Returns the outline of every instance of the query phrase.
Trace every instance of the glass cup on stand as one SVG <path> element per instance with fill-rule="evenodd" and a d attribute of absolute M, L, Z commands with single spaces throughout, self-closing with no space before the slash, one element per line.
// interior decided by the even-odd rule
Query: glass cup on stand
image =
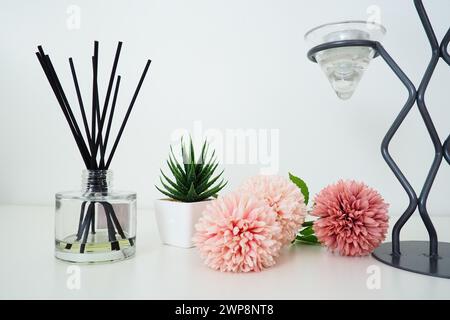
<path fill-rule="evenodd" d="M 365 46 L 347 46 L 327 49 L 317 52 L 314 57 L 324 72 L 334 90 L 339 98 L 345 100 L 349 99 L 353 94 L 360 80 L 376 53 L 373 48 Z M 305 34 L 305 40 L 313 47 L 331 42 L 347 40 L 363 40 L 380 41 L 386 33 L 386 29 L 381 25 L 373 22 L 359 21 L 345 21 L 325 24 L 312 29 Z"/>

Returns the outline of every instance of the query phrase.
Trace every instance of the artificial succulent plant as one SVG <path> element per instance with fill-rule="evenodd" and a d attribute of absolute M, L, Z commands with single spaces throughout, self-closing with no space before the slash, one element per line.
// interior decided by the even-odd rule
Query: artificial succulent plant
<path fill-rule="evenodd" d="M 187 146 L 181 139 L 181 147 L 182 165 L 176 158 L 171 146 L 167 164 L 174 178 L 170 178 L 161 170 L 160 180 L 163 188 L 155 186 L 160 192 L 172 199 L 183 202 L 198 202 L 213 197 L 217 197 L 218 192 L 223 189 L 227 183 L 223 178 L 219 181 L 224 171 L 222 170 L 219 174 L 215 175 L 214 174 L 218 166 L 218 163 L 214 149 L 209 156 L 209 143 L 205 140 L 202 146 L 201 153 L 197 161 L 195 154 L 193 143 L 191 137 Z"/>

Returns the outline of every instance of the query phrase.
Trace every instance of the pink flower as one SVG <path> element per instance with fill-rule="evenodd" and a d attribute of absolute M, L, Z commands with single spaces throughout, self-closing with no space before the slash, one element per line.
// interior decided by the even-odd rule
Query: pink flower
<path fill-rule="evenodd" d="M 248 193 L 261 200 L 265 201 L 268 205 L 274 209 L 277 214 L 277 218 L 280 223 L 282 230 L 280 240 L 282 245 L 288 244 L 294 239 L 305 219 L 307 212 L 303 195 L 298 187 L 287 178 L 280 176 L 271 176 L 261 175 L 252 177 L 245 181 L 239 190 Z"/>
<path fill-rule="evenodd" d="M 367 255 L 380 245 L 385 238 L 388 227 L 388 206 L 378 192 L 368 187 L 363 183 L 352 181 L 344 181 L 342 180 L 325 188 L 315 197 L 315 205 L 312 214 L 320 218 L 314 222 L 314 231 L 319 241 L 333 251 L 345 256 L 362 256 Z"/>
<path fill-rule="evenodd" d="M 214 269 L 222 271 L 241 272 L 260 271 L 275 264 L 275 257 L 279 254 L 280 245 L 277 239 L 281 231 L 280 227 L 276 219 L 276 213 L 269 207 L 262 202 L 245 194 L 233 193 L 212 201 L 206 208 L 196 227 L 196 233 L 194 237 L 194 242 L 200 251 L 201 257 L 205 260 L 205 264 Z"/>

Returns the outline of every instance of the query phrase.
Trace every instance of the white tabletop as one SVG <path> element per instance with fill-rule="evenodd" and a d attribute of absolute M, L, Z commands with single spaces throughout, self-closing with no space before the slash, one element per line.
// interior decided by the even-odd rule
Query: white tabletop
<path fill-rule="evenodd" d="M 203 264 L 196 249 L 183 249 L 161 245 L 152 210 L 138 210 L 137 254 L 132 259 L 115 263 L 95 265 L 74 265 L 57 260 L 54 256 L 53 207 L 0 206 L 0 241 L 2 248 L 0 267 L 0 299 L 7 299 L 171 299 L 378 299 L 450 299 L 450 280 L 425 276 L 395 269 L 378 262 L 373 257 L 355 258 L 339 257 L 318 246 L 299 245 L 285 249 L 275 266 L 260 273 L 239 274 L 221 273 L 210 269 Z M 426 239 L 425 230 L 414 217 L 402 233 L 403 239 Z M 434 218 L 436 226 L 444 241 L 449 241 L 450 218 Z M 369 289 L 366 282 L 374 270 L 380 274 L 380 287 Z M 80 276 L 79 289 L 73 279 L 76 274 Z"/>

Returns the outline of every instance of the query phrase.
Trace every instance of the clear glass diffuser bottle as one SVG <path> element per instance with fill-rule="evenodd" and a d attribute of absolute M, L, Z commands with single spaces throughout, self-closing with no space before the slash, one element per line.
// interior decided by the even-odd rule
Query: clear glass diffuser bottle
<path fill-rule="evenodd" d="M 104 262 L 122 260 L 135 255 L 136 237 L 136 193 L 130 192 L 121 192 L 112 190 L 112 170 L 84 170 L 82 176 L 82 187 L 81 191 L 63 192 L 56 194 L 55 226 L 55 256 L 59 259 L 72 262 L 87 263 Z"/>

